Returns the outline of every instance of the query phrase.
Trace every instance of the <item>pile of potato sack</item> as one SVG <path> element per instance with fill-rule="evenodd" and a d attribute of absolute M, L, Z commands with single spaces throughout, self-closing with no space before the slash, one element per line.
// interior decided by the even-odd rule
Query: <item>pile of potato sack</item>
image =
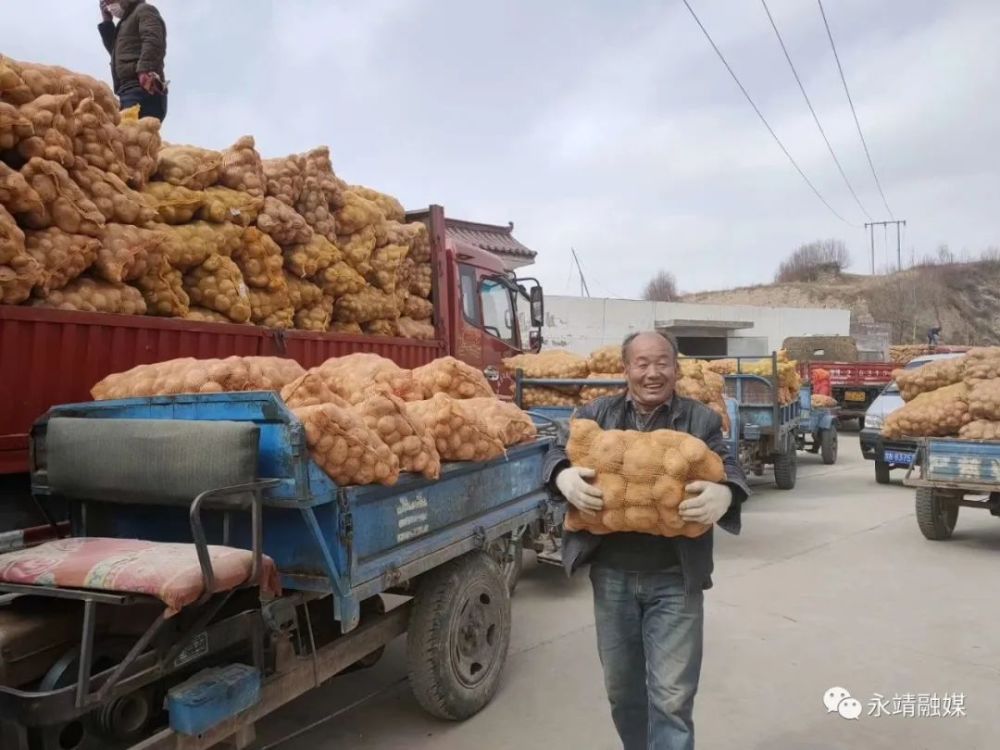
<path fill-rule="evenodd" d="M 0 302 L 93 312 L 151 315 L 282 328 L 433 339 L 430 248 L 425 224 L 405 222 L 404 210 L 396 199 L 368 188 L 348 185 L 334 173 L 327 147 L 278 159 L 262 159 L 249 135 L 222 152 L 161 142 L 158 120 L 120 112 L 110 87 L 92 78 L 57 67 L 18 62 L 0 56 Z"/>
<path fill-rule="evenodd" d="M 449 356 L 409 371 L 375 354 L 360 353 L 329 360 L 307 371 L 293 360 L 273 357 L 231 357 L 224 359 L 179 359 L 136 367 L 128 371 L 107 376 L 93 387 L 91 393 L 96 400 L 132 398 L 182 394 L 275 390 L 304 425 L 307 443 L 314 460 L 339 485 L 395 484 L 401 472 L 412 472 L 437 480 L 443 461 L 485 461 L 502 456 L 507 448 L 536 438 L 536 429 L 530 417 L 513 404 L 497 399 L 482 372 Z"/>
<path fill-rule="evenodd" d="M 974 348 L 962 357 L 934 361 L 913 370 L 898 370 L 893 375 L 906 404 L 888 416 L 882 430 L 884 436 L 893 439 L 905 437 L 956 437 L 972 440 L 1000 440 L 1000 347 Z"/>

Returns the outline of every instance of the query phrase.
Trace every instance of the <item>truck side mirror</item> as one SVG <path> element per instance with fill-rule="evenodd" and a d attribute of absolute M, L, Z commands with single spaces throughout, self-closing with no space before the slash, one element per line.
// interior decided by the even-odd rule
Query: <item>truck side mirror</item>
<path fill-rule="evenodd" d="M 530 297 L 531 323 L 533 327 L 538 328 L 542 327 L 544 323 L 544 298 L 543 291 L 541 286 L 536 285 L 530 289 Z"/>
<path fill-rule="evenodd" d="M 542 342 L 542 336 L 541 331 L 537 329 L 532 329 L 529 334 L 529 346 L 531 351 L 536 353 L 541 350 Z"/>

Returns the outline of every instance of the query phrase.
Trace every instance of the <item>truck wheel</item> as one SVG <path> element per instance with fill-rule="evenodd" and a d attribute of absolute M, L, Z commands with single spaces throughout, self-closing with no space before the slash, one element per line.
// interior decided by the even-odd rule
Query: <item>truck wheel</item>
<path fill-rule="evenodd" d="M 822 460 L 825 465 L 832 465 L 836 463 L 838 455 L 838 436 L 836 428 L 832 427 L 822 431 L 821 436 L 821 454 Z"/>
<path fill-rule="evenodd" d="M 498 565 L 487 553 L 473 552 L 456 559 L 429 574 L 418 589 L 409 625 L 407 648 L 409 681 L 416 700 L 429 713 L 441 719 L 462 720 L 476 714 L 491 700 L 497 689 L 509 646 L 511 620 L 509 592 Z"/>
<path fill-rule="evenodd" d="M 513 594 L 519 580 L 523 565 L 523 553 L 524 549 L 523 536 L 519 535 L 515 539 L 513 534 L 508 534 L 500 537 L 488 545 L 487 552 L 497 563 L 501 571 L 502 576 L 508 588 L 509 594 Z"/>
<path fill-rule="evenodd" d="M 875 465 L 875 476 L 877 484 L 890 485 L 891 477 L 890 465 L 882 461 L 876 460 Z"/>
<path fill-rule="evenodd" d="M 950 501 L 932 488 L 918 488 L 916 492 L 916 515 L 919 528 L 927 540 L 944 540 L 950 538 L 956 523 L 960 506 L 956 502 Z"/>
<path fill-rule="evenodd" d="M 776 455 L 774 459 L 774 470 L 775 482 L 778 489 L 785 490 L 790 490 L 795 488 L 797 476 L 797 461 L 795 451 Z"/>

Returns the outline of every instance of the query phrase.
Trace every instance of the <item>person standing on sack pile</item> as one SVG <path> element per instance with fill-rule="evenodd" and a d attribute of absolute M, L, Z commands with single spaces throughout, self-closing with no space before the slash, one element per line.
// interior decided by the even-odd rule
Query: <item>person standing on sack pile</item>
<path fill-rule="evenodd" d="M 712 587 L 712 528 L 700 537 L 690 538 L 619 532 L 598 536 L 585 531 L 564 533 L 562 557 L 568 575 L 587 562 L 593 587 L 597 644 L 614 723 L 625 750 L 694 750 L 693 706 L 701 670 L 703 635 L 703 590 Z M 745 476 L 736 459 L 728 453 L 722 433 L 722 418 L 703 404 L 674 394 L 678 373 L 677 347 L 671 338 L 658 332 L 632 334 L 623 341 L 622 356 L 627 384 L 626 394 L 600 398 L 578 409 L 574 418 L 595 420 L 602 429 L 650 431 L 668 428 L 698 437 L 723 459 L 727 478 L 724 483 L 692 482 L 685 487 L 689 497 L 678 506 L 683 520 L 712 526 L 716 523 L 733 535 L 741 532 L 740 504 L 751 494 Z M 545 476 L 565 500 L 586 514 L 603 508 L 602 491 L 590 483 L 596 472 L 569 464 L 564 436 L 546 458 Z"/>
<path fill-rule="evenodd" d="M 164 75 L 164 61 L 166 54 L 166 26 L 158 10 L 144 0 L 99 0 L 102 20 L 98 27 L 104 45 L 110 54 L 113 86 L 122 110 L 140 105 L 140 117 L 153 117 L 164 121 L 167 111 L 167 93 Z"/>

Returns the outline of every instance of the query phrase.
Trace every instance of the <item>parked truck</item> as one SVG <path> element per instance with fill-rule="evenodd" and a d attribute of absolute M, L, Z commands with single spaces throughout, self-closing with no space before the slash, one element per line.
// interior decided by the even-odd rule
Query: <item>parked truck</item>
<path fill-rule="evenodd" d="M 811 361 L 799 363 L 800 375 L 804 380 L 812 381 L 814 370 L 821 369 L 828 372 L 831 391 L 829 395 L 837 401 L 837 415 L 840 425 L 853 421 L 863 428 L 865 412 L 884 389 L 892 380 L 892 375 L 897 366 L 890 362 L 841 362 Z"/>

